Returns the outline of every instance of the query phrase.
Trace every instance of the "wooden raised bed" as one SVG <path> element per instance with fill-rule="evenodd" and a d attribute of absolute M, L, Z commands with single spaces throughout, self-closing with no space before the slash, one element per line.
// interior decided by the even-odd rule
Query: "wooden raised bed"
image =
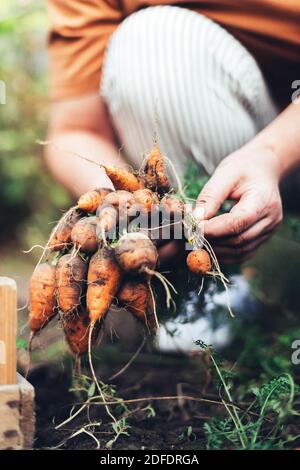
<path fill-rule="evenodd" d="M 25 449 L 32 448 L 33 444 L 35 425 L 34 402 L 34 389 L 30 383 L 17 372 L 16 355 L 17 311 L 17 292 L 15 280 L 5 277 L 0 277 L 0 449 Z"/>

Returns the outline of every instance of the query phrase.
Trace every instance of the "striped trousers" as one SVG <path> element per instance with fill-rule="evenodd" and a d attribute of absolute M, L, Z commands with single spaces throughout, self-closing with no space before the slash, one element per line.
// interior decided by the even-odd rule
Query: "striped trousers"
<path fill-rule="evenodd" d="M 254 58 L 241 44 L 224 29 L 206 17 L 187 9 L 171 6 L 156 6 L 138 11 L 125 19 L 112 36 L 106 52 L 101 87 L 101 93 L 108 107 L 116 133 L 130 163 L 136 167 L 140 166 L 146 152 L 151 148 L 154 130 L 157 131 L 160 149 L 172 160 L 179 174 L 183 173 L 188 162 L 194 160 L 206 174 L 211 174 L 222 159 L 251 139 L 276 116 L 277 111 L 271 99 L 262 74 Z"/>

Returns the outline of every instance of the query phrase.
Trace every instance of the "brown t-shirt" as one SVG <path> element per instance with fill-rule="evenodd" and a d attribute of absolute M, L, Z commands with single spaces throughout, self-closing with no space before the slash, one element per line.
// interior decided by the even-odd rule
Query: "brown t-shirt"
<path fill-rule="evenodd" d="M 65 99 L 95 91 L 99 88 L 104 53 L 110 36 L 125 17 L 138 10 L 145 7 L 165 4 L 181 6 L 198 12 L 212 19 L 228 30 L 234 36 L 251 52 L 259 63 L 274 96 L 279 103 L 284 105 L 290 102 L 292 92 L 291 85 L 294 80 L 300 79 L 300 0 L 195 0 L 178 2 L 171 0 L 47 0 L 51 26 L 49 38 L 50 66 L 50 92 L 53 99 Z"/>

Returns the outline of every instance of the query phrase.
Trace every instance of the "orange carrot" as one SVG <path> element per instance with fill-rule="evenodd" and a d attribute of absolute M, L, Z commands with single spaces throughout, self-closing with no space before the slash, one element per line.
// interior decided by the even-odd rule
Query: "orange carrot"
<path fill-rule="evenodd" d="M 82 210 L 89 213 L 96 213 L 96 211 L 99 206 L 103 201 L 106 195 L 113 191 L 109 188 L 100 188 L 86 193 L 81 196 L 78 201 L 78 207 Z"/>
<path fill-rule="evenodd" d="M 203 249 L 197 249 L 192 251 L 188 254 L 186 262 L 188 267 L 190 271 L 198 275 L 202 275 L 207 273 L 211 271 L 212 263 L 211 265 L 211 260 L 209 255 L 208 252 Z"/>
<path fill-rule="evenodd" d="M 107 247 L 103 247 L 93 255 L 90 261 L 88 273 L 87 304 L 88 313 L 92 324 L 101 319 L 105 316 L 120 286 L 122 275 L 122 271 L 116 261 L 114 251 Z"/>
<path fill-rule="evenodd" d="M 124 223 L 124 228 L 126 227 L 130 208 L 136 203 L 132 193 L 124 190 L 118 190 L 106 195 L 102 204 L 97 211 L 98 222 L 97 229 L 98 240 L 103 241 L 106 239 L 114 239 L 116 236 L 116 229 L 120 222 Z"/>
<path fill-rule="evenodd" d="M 156 269 L 158 258 L 157 250 L 154 244 L 144 232 L 132 232 L 124 235 L 120 238 L 115 248 L 116 259 L 123 271 L 133 274 L 144 274 L 146 280 L 151 294 L 152 295 L 151 281 L 154 276 L 160 280 L 165 289 L 167 307 L 170 307 L 172 298 L 169 286 L 176 293 L 177 293 L 172 284 L 160 273 Z M 157 326 L 159 325 L 156 316 L 155 306 L 153 303 L 155 317 Z"/>
<path fill-rule="evenodd" d="M 147 311 L 148 295 L 148 287 L 146 283 L 139 279 L 132 279 L 128 280 L 123 284 L 118 292 L 117 297 L 121 307 L 122 306 L 134 315 L 134 316 L 145 324 L 147 324 L 147 319 L 146 315 Z"/>
<path fill-rule="evenodd" d="M 125 214 L 132 205 L 135 204 L 135 199 L 132 193 L 128 191 L 122 190 L 117 190 L 107 195 L 104 199 L 103 204 L 107 204 L 113 206 L 118 211 L 119 215 L 119 216 Z"/>
<path fill-rule="evenodd" d="M 177 219 L 182 217 L 183 215 L 184 208 L 184 204 L 179 198 L 174 195 L 166 195 L 161 199 L 160 204 L 160 208 L 162 212 L 163 216 L 171 220 L 175 218 Z"/>
<path fill-rule="evenodd" d="M 141 204 L 135 203 L 128 209 L 126 216 L 127 214 L 127 218 L 128 222 L 139 217 L 139 222 L 144 226 L 148 227 L 148 221 L 149 219 L 148 214 L 144 207 Z"/>
<path fill-rule="evenodd" d="M 80 219 L 82 217 L 82 213 L 77 207 L 73 207 L 66 213 L 64 215 L 53 230 L 51 234 L 49 239 L 48 246 L 51 251 L 59 251 L 69 247 L 68 246 L 71 244 L 71 233 L 74 226 Z"/>
<path fill-rule="evenodd" d="M 69 346 L 71 351 L 77 356 L 84 354 L 88 352 L 89 342 L 89 327 L 90 323 L 89 318 L 87 314 L 84 310 L 79 310 L 79 311 L 68 316 L 64 325 L 64 329 L 65 337 Z M 92 343 L 94 343 L 97 339 L 99 331 L 99 324 L 93 328 L 92 337 Z"/>
<path fill-rule="evenodd" d="M 86 280 L 88 264 L 80 255 L 67 254 L 61 257 L 57 265 L 56 273 L 57 301 L 58 308 L 65 314 L 77 309 L 80 305 L 85 292 Z"/>
<path fill-rule="evenodd" d="M 157 142 L 155 142 L 152 149 L 147 158 L 146 164 L 144 169 L 145 175 L 145 180 L 146 186 L 152 190 L 160 193 L 164 193 L 170 190 L 170 183 L 168 178 L 165 173 L 165 164 L 164 159 L 158 147 Z"/>
<path fill-rule="evenodd" d="M 146 188 L 135 191 L 133 194 L 135 201 L 138 205 L 142 207 L 145 212 L 150 213 L 153 208 L 157 206 L 159 202 L 158 197 L 156 193 L 147 188 Z"/>
<path fill-rule="evenodd" d="M 114 207 L 117 212 L 118 216 L 118 221 L 124 221 L 128 220 L 128 214 L 131 207 L 135 204 L 135 200 L 133 195 L 131 192 L 123 190 L 118 190 L 106 196 L 104 200 L 103 205 L 107 204 Z"/>
<path fill-rule="evenodd" d="M 84 217 L 76 223 L 72 231 L 71 236 L 72 241 L 76 247 L 80 249 L 82 252 L 90 254 L 96 252 L 98 248 L 98 242 L 96 234 L 97 216 L 92 216 L 90 217 Z"/>
<path fill-rule="evenodd" d="M 124 235 L 120 238 L 115 249 L 116 258 L 120 266 L 124 271 L 136 274 L 140 274 L 144 273 L 150 275 L 155 269 L 157 264 L 158 258 L 157 250 L 156 249 L 152 242 L 145 233 L 139 232 L 132 232 Z"/>
<path fill-rule="evenodd" d="M 97 216 L 96 235 L 99 243 L 105 242 L 106 239 L 114 239 L 116 235 L 116 230 L 118 223 L 118 212 L 116 208 L 112 205 L 108 205 L 104 202 L 97 210 Z"/>
<path fill-rule="evenodd" d="M 114 166 L 103 165 L 105 172 L 112 182 L 116 190 L 124 190 L 132 192 L 139 189 L 145 187 L 143 180 L 129 171 L 123 168 L 119 168 Z"/>
<path fill-rule="evenodd" d="M 47 263 L 42 263 L 36 267 L 31 277 L 29 291 L 30 298 L 29 317 L 29 324 L 32 334 L 33 334 L 41 330 L 52 318 L 57 312 L 55 305 L 55 279 L 56 267 Z"/>
<path fill-rule="evenodd" d="M 154 306 L 152 297 L 147 283 L 137 278 L 126 280 L 118 292 L 117 296 L 119 304 L 131 313 L 136 318 L 143 323 L 151 334 L 155 334 L 157 330 L 157 320 L 154 311 Z"/>

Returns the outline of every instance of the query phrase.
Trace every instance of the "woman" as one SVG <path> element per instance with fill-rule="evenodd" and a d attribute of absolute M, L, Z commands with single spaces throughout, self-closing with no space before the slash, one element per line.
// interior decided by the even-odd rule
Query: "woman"
<path fill-rule="evenodd" d="M 67 2 L 48 0 L 51 29 L 49 44 L 50 58 L 52 108 L 48 138 L 56 144 L 47 148 L 47 161 L 57 179 L 75 194 L 107 184 L 106 176 L 92 166 L 64 151 L 74 151 L 99 161 L 125 165 L 118 150 L 121 146 L 128 162 L 139 167 L 144 153 L 151 147 L 154 128 L 158 127 L 158 137 L 161 150 L 172 159 L 178 172 L 182 172 L 187 162 L 194 159 L 211 177 L 198 198 L 196 210 L 205 214 L 205 235 L 212 240 L 217 255 L 225 262 L 240 262 L 250 256 L 259 245 L 269 238 L 283 217 L 279 187 L 280 180 L 300 163 L 300 105 L 291 97 L 297 98 L 297 81 L 300 77 L 300 4 L 298 0 L 227 0 L 180 2 L 180 8 L 173 2 L 126 0 L 74 0 Z M 173 258 L 181 247 L 172 242 L 161 248 L 161 258 Z M 237 202 L 228 214 L 216 215 L 221 204 L 229 197 Z"/>

